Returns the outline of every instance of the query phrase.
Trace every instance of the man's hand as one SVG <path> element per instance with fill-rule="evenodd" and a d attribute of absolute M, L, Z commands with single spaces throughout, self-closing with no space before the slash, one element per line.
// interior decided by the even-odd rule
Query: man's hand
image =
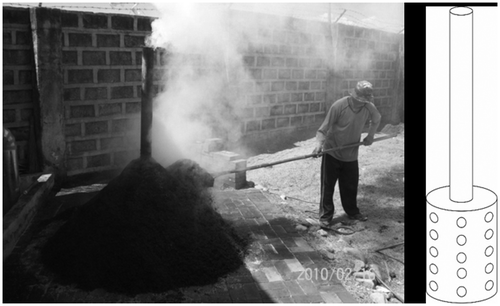
<path fill-rule="evenodd" d="M 321 144 L 318 144 L 313 151 L 312 154 L 316 154 L 315 158 L 316 157 L 319 157 L 319 154 L 323 151 L 322 146 Z"/>
<path fill-rule="evenodd" d="M 374 136 L 369 134 L 370 135 L 368 135 L 363 139 L 363 143 L 365 146 L 369 146 L 373 143 L 374 139 Z"/>

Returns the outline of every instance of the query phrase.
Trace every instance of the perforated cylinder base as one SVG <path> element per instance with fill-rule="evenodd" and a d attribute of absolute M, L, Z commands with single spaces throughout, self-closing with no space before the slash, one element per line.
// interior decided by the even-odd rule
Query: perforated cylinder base
<path fill-rule="evenodd" d="M 450 193 L 449 185 L 431 191 L 427 196 L 427 294 L 433 298 L 442 301 L 456 303 L 469 303 L 487 300 L 497 293 L 497 196 L 490 190 L 477 186 L 473 186 L 473 200 L 465 203 L 454 202 L 449 199 Z"/>

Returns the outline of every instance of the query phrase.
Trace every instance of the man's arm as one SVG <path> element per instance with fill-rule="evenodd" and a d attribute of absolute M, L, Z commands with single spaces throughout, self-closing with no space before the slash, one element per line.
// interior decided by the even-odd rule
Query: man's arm
<path fill-rule="evenodd" d="M 373 144 L 374 136 L 380 124 L 381 119 L 381 115 L 380 114 L 376 108 L 373 103 L 368 103 L 367 107 L 370 112 L 371 117 L 370 128 L 368 134 L 363 140 L 364 145 L 369 145 Z"/>
<path fill-rule="evenodd" d="M 318 154 L 322 152 L 323 145 L 326 139 L 326 136 L 328 131 L 330 127 L 335 121 L 335 107 L 332 105 L 329 110 L 323 122 L 319 128 L 316 134 L 316 139 L 317 143 L 315 149 L 314 149 L 312 154 Z"/>

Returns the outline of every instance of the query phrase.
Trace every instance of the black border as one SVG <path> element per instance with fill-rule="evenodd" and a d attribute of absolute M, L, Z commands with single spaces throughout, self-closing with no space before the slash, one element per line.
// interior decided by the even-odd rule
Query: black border
<path fill-rule="evenodd" d="M 426 46 L 426 7 L 435 6 L 445 6 L 449 7 L 462 6 L 478 7 L 483 6 L 497 6 L 497 3 L 469 2 L 471 3 L 405 3 L 405 28 L 404 32 L 405 36 L 405 159 L 405 303 L 426 303 L 426 297 L 426 183 L 426 174 L 425 170 L 426 162 L 426 145 L 425 141 L 426 123 L 426 90 L 425 86 L 426 64 L 425 56 Z"/>

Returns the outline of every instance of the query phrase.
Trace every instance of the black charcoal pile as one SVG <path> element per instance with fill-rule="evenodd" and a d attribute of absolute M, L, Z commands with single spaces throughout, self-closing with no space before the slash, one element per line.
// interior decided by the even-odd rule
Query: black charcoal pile
<path fill-rule="evenodd" d="M 103 288 L 109 291 L 131 293 L 156 292 L 188 286 L 212 284 L 219 278 L 241 267 L 248 239 L 238 235 L 235 229 L 213 209 L 211 196 L 207 187 L 213 185 L 213 178 L 195 163 L 189 160 L 181 160 L 166 168 L 150 159 L 138 159 L 133 161 L 115 178 L 91 200 L 80 207 L 46 244 L 42 251 L 42 260 L 61 280 L 76 284 L 83 289 Z"/>

